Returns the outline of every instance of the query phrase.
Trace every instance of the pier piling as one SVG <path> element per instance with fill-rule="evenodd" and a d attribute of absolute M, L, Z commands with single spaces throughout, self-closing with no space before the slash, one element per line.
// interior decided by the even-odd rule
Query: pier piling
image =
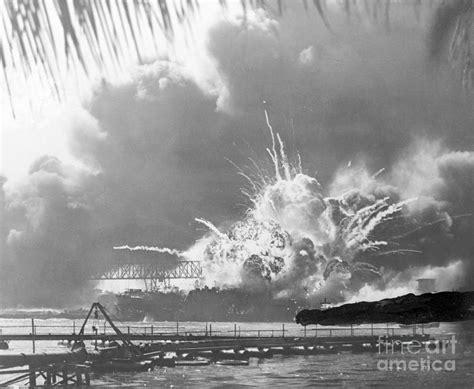
<path fill-rule="evenodd" d="M 31 318 L 31 326 L 32 342 L 32 350 L 34 354 L 35 352 L 35 329 L 34 318 Z"/>

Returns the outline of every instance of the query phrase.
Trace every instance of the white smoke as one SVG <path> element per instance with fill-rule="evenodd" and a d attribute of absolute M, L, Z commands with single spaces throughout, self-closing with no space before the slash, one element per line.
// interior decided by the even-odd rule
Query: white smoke
<path fill-rule="evenodd" d="M 133 251 L 145 251 L 161 253 L 166 253 L 172 255 L 179 256 L 177 257 L 182 256 L 182 252 L 178 250 L 164 247 L 164 248 L 152 246 L 137 246 L 131 247 L 127 245 L 123 245 L 125 246 L 117 246 L 112 248 L 115 250 L 124 250 Z"/>

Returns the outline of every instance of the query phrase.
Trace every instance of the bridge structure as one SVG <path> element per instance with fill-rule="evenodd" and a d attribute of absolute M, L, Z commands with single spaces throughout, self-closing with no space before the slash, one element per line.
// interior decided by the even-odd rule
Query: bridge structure
<path fill-rule="evenodd" d="M 171 265 L 164 266 L 161 262 L 131 263 L 117 263 L 112 267 L 104 271 L 94 274 L 90 279 L 97 280 L 143 280 L 145 283 L 145 289 L 149 291 L 152 290 L 157 290 L 162 286 L 170 286 L 171 280 L 178 279 L 198 279 L 202 277 L 202 263 L 199 261 L 178 261 L 175 266 Z"/>

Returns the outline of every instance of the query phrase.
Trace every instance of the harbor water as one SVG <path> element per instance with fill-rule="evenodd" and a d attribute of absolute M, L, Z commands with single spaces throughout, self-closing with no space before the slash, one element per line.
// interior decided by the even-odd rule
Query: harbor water
<path fill-rule="evenodd" d="M 354 353 L 345 351 L 335 354 L 284 356 L 277 355 L 269 359 L 250 359 L 250 366 L 224 366 L 213 364 L 206 366 L 181 366 L 170 368 L 158 367 L 148 372 L 122 372 L 92 375 L 92 385 L 104 387 L 160 387 L 219 388 L 224 386 L 233 388 L 254 387 L 404 387 L 457 388 L 474 387 L 474 321 L 457 323 L 443 323 L 437 328 L 425 328 L 424 332 L 448 341 L 447 347 L 439 349 L 435 347 L 415 349 L 401 351 L 395 348 L 380 348 L 374 352 Z M 308 327 L 306 333 L 296 323 L 238 323 L 154 322 L 150 323 L 136 322 L 119 323 L 123 331 L 140 332 L 152 326 L 154 332 L 184 333 L 211 330 L 213 335 L 239 336 L 255 336 L 259 330 L 261 336 L 282 336 L 282 328 L 286 336 L 315 336 L 314 326 Z M 35 319 L 36 333 L 72 333 L 72 329 L 78 331 L 82 322 L 65 319 Z M 0 319 L 1 333 L 31 333 L 31 319 Z M 2 354 L 32 353 L 32 341 L 10 341 L 8 350 L 0 350 Z M 51 352 L 64 351 L 66 346 L 50 341 L 36 341 L 35 352 Z M 359 326 L 352 329 L 355 335 L 369 335 L 372 330 L 383 336 L 386 325 Z M 338 330 L 341 334 L 350 334 L 351 329 L 346 327 Z M 318 336 L 324 336 L 325 327 L 318 327 Z M 110 328 L 101 328 L 99 323 L 95 323 L 100 331 L 110 332 Z M 400 329 L 399 334 L 412 330 Z M 93 342 L 89 342 L 88 347 L 94 347 Z M 0 377 L 3 382 L 5 377 Z"/>

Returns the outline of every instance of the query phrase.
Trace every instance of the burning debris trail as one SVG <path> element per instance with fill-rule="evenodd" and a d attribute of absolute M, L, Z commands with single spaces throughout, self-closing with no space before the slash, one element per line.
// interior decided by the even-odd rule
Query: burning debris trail
<path fill-rule="evenodd" d="M 204 219 L 198 218 L 195 219 L 195 220 L 200 223 L 207 227 L 207 228 L 213 232 L 219 237 L 223 239 L 227 239 L 228 238 L 227 235 L 219 231 L 219 229 L 212 223 L 211 222 Z"/>
<path fill-rule="evenodd" d="M 123 245 L 125 246 L 119 246 L 113 247 L 114 250 L 118 250 L 139 251 L 148 251 L 161 253 L 165 253 L 179 257 L 183 255 L 184 254 L 180 251 L 175 249 L 155 247 L 151 246 L 137 246 L 131 247 L 127 245 Z"/>

